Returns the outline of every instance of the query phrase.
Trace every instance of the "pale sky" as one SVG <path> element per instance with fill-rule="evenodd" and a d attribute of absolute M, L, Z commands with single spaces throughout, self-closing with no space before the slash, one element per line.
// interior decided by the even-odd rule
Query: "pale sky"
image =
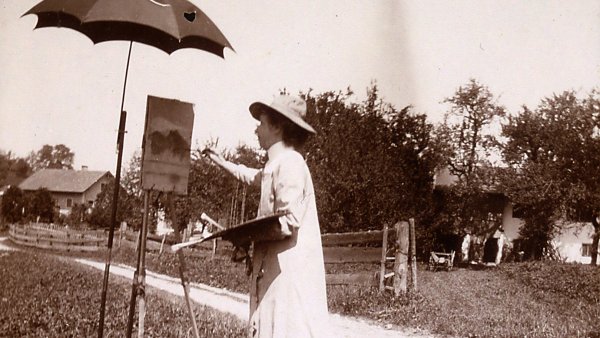
<path fill-rule="evenodd" d="M 384 99 L 399 108 L 412 104 L 418 112 L 427 113 L 431 121 L 438 122 L 448 107 L 442 101 L 472 77 L 487 86 L 509 112 L 516 113 L 523 104 L 534 107 L 545 97 L 567 90 L 576 90 L 583 95 L 600 86 L 600 1 L 409 1 L 307 0 L 278 2 L 272 1 L 192 0 L 217 24 L 236 51 L 226 50 L 224 59 L 199 50 L 185 49 L 169 55 L 155 48 L 134 42 L 125 101 L 128 115 L 124 165 L 141 146 L 147 94 L 189 102 L 195 105 L 193 144 L 203 145 L 208 138 L 219 138 L 219 146 L 234 147 L 242 142 L 257 147 L 254 131 L 256 124 L 248 112 L 249 103 L 259 100 L 267 103 L 284 87 L 293 94 L 311 88 L 317 93 L 351 87 L 362 100 L 371 81 L 376 81 Z M 116 161 L 115 144 L 128 46 L 128 42 L 106 42 L 95 45 L 81 33 L 65 28 L 45 28 L 33 30 L 37 19 L 34 15 L 20 17 L 39 0 L 0 0 L 0 149 L 24 156 L 46 144 L 65 144 L 75 152 L 75 168 L 86 165 L 92 170 L 114 170 Z"/>

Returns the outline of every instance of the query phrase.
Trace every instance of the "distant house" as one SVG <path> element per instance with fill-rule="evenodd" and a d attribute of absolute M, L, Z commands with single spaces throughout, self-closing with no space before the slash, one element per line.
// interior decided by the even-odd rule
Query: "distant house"
<path fill-rule="evenodd" d="M 42 188 L 47 189 L 51 194 L 62 215 L 66 215 L 70 213 L 72 207 L 77 204 L 93 207 L 97 196 L 105 185 L 109 184 L 113 179 L 113 175 L 108 171 L 90 171 L 84 167 L 80 170 L 43 169 L 36 172 L 19 184 L 19 188 L 25 192 L 32 192 Z"/>
<path fill-rule="evenodd" d="M 587 264 L 591 263 L 591 247 L 594 228 L 591 221 L 587 222 L 563 221 L 560 233 L 554 238 L 552 242 L 561 259 L 563 259 L 567 262 L 575 262 Z M 489 201 L 481 207 L 488 209 L 483 211 L 501 215 L 503 229 L 505 235 L 509 242 L 513 242 L 520 238 L 519 231 L 524 222 L 520 217 L 519 211 L 511 201 L 501 192 L 491 189 L 488 194 Z M 451 174 L 447 168 L 438 171 L 434 178 L 436 189 L 443 189 L 444 186 L 449 186 L 457 182 L 457 178 Z"/>

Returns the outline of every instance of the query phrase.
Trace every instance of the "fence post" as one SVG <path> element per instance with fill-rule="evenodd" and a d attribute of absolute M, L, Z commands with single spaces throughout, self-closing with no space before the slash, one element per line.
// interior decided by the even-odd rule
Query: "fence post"
<path fill-rule="evenodd" d="M 416 250 L 415 229 L 415 223 L 413 218 L 409 218 L 409 223 L 410 247 L 409 257 L 410 256 L 411 275 L 411 279 L 410 290 L 413 291 L 418 291 L 417 276 Z"/>
<path fill-rule="evenodd" d="M 120 226 L 119 235 L 119 240 L 118 247 L 120 248 L 122 244 L 122 240 L 124 235 L 127 228 L 127 223 L 125 222 L 121 222 Z"/>
<path fill-rule="evenodd" d="M 385 224 L 384 227 L 383 232 L 382 251 L 380 267 L 379 284 L 379 290 L 380 292 L 384 291 L 385 285 L 385 280 L 386 260 L 387 256 L 388 228 L 388 224 Z"/>
<path fill-rule="evenodd" d="M 409 223 L 404 221 L 403 222 L 399 222 L 395 225 L 397 236 L 397 250 L 394 265 L 394 290 L 396 297 L 403 293 L 406 293 L 407 289 L 408 266 L 409 232 Z"/>

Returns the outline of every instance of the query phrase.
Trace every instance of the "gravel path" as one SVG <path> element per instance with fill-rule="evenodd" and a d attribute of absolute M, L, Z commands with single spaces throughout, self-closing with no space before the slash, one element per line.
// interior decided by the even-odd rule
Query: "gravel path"
<path fill-rule="evenodd" d="M 336 314 L 330 314 L 330 323 L 332 331 L 336 333 L 336 337 L 345 338 L 363 337 L 376 338 L 386 338 L 397 337 L 416 338 L 433 337 L 433 335 L 418 331 L 395 327 L 389 327 L 385 328 L 366 320 L 343 316 Z M 196 303 L 211 307 L 217 310 L 235 315 L 242 321 L 246 321 L 248 317 L 248 295 L 233 292 L 198 283 L 190 283 L 190 299 Z M 183 289 L 179 279 L 168 276 L 146 271 L 146 285 L 164 291 L 177 296 L 183 297 Z M 111 264 L 110 270 L 111 274 L 123 277 L 129 280 L 133 280 L 134 268 L 119 264 Z M 105 264 L 85 259 L 73 259 L 79 263 L 104 271 Z M 16 250 L 2 243 L 7 237 L 0 237 L 0 250 Z"/>

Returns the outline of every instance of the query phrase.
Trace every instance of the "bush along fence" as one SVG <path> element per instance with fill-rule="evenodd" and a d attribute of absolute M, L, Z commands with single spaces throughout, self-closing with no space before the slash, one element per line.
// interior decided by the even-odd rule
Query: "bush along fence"
<path fill-rule="evenodd" d="M 86 231 L 72 230 L 50 224 L 36 223 L 27 225 L 10 225 L 9 230 L 9 239 L 18 245 L 31 246 L 39 248 L 66 251 L 96 251 L 104 249 L 106 245 L 107 236 L 105 234 L 104 230 L 94 230 Z"/>
<path fill-rule="evenodd" d="M 353 285 L 378 286 L 380 291 L 391 290 L 398 295 L 417 289 L 414 220 L 410 218 L 409 222 L 398 222 L 390 229 L 389 225 L 384 226 L 383 230 L 322 235 L 324 258 L 328 273 L 326 277 L 328 285 Z M 342 268 L 335 265 L 360 264 L 366 267 L 364 272 L 344 273 Z"/>

